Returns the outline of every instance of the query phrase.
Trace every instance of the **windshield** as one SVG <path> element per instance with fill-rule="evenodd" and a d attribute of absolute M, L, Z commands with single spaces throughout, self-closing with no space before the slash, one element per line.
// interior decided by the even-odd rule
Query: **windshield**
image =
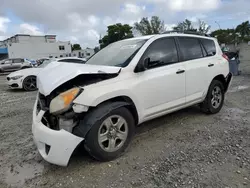
<path fill-rule="evenodd" d="M 52 59 L 48 60 L 44 60 L 42 64 L 37 67 L 42 68 L 43 68 L 48 65 L 48 64 L 52 62 Z"/>
<path fill-rule="evenodd" d="M 136 39 L 134 40 L 129 40 L 119 41 L 111 44 L 101 50 L 89 59 L 86 63 L 87 64 L 100 65 L 113 66 L 124 67 L 128 65 L 132 59 L 147 40 L 143 39 Z"/>

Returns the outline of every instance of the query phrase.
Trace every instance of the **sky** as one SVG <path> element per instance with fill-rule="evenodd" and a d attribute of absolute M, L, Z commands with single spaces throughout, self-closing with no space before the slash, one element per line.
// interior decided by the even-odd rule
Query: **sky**
<path fill-rule="evenodd" d="M 0 41 L 16 34 L 29 34 L 34 35 L 53 34 L 57 35 L 57 40 L 68 41 L 72 43 L 79 43 L 83 47 L 93 47 L 98 46 L 99 37 L 105 35 L 108 25 L 117 23 L 128 24 L 132 25 L 143 17 L 159 16 L 164 22 L 167 29 L 171 29 L 171 27 L 187 18 L 196 23 L 201 19 L 211 26 L 211 30 L 215 30 L 221 28 L 232 28 L 245 21 L 250 19 L 250 0 L 0 0 Z"/>

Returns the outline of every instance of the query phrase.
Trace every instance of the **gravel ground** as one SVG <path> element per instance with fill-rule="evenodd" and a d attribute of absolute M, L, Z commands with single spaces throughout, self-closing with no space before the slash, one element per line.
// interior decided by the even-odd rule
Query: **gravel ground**
<path fill-rule="evenodd" d="M 200 113 L 198 107 L 192 107 L 163 117 L 139 126 L 135 137 L 127 152 L 119 159 L 106 163 L 101 163 L 94 160 L 84 152 L 79 151 L 72 157 L 68 167 L 59 167 L 45 162 L 38 153 L 32 139 L 31 129 L 32 113 L 36 92 L 10 91 L 5 84 L 5 76 L 0 76 L 0 155 L 0 188 L 11 187 L 69 187 L 73 188 L 84 187 L 89 188 L 120 187 L 144 188 L 165 187 L 214 187 L 218 188 L 235 187 L 250 187 L 250 75 L 244 74 L 235 78 L 226 97 L 225 104 L 220 113 L 210 116 Z"/>

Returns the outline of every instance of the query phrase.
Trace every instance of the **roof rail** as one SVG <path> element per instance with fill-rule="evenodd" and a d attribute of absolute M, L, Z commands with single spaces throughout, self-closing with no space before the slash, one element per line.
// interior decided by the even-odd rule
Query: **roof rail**
<path fill-rule="evenodd" d="M 170 31 L 166 31 L 160 34 L 164 34 L 179 33 L 188 34 L 199 35 L 201 36 L 212 37 L 208 34 L 207 34 L 195 31 L 184 31 L 176 30 L 172 30 Z"/>

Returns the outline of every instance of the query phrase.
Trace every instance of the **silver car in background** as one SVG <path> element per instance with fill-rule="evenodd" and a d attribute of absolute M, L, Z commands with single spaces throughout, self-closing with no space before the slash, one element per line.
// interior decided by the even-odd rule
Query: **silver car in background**
<path fill-rule="evenodd" d="M 26 59 L 22 58 L 15 58 L 11 59 L 5 59 L 0 61 L 0 72 L 7 72 L 14 71 L 27 68 L 31 68 L 32 66 L 31 62 Z"/>

